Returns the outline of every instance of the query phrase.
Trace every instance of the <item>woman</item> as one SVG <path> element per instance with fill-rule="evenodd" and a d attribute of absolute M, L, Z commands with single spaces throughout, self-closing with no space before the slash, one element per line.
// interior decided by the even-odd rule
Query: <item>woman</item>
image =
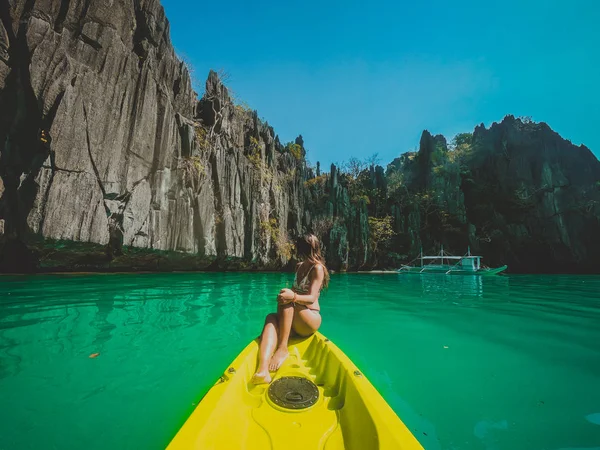
<path fill-rule="evenodd" d="M 278 305 L 277 313 L 272 313 L 267 315 L 261 337 L 259 360 L 257 371 L 251 381 L 256 384 L 271 382 L 270 372 L 277 371 L 288 356 L 288 340 L 292 329 L 298 336 L 309 336 L 317 331 L 321 324 L 319 298 L 321 289 L 327 286 L 329 281 L 329 275 L 324 262 L 318 238 L 313 235 L 307 235 L 298 239 L 296 247 L 298 257 L 301 261 L 297 268 L 294 283 L 292 289 L 282 289 L 277 298 Z"/>

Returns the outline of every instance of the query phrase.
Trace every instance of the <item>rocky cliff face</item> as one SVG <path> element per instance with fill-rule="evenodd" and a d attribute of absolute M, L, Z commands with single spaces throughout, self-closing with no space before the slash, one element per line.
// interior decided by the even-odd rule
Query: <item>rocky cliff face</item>
<path fill-rule="evenodd" d="M 204 96 L 197 101 L 186 67 L 176 58 L 169 36 L 169 25 L 158 0 L 16 0 L 0 5 L 0 270 L 151 270 L 221 268 L 279 268 L 288 264 L 293 252 L 290 239 L 308 230 L 317 233 L 324 241 L 329 266 L 338 270 L 396 266 L 420 251 L 436 250 L 442 244 L 459 254 L 469 244 L 492 264 L 506 263 L 520 271 L 600 270 L 593 257 L 600 251 L 600 164 L 587 148 L 573 146 L 543 124 L 526 123 L 510 117 L 488 129 L 481 126 L 450 149 L 445 138 L 423 133 L 419 153 L 402 155 L 386 169 L 375 166 L 349 173 L 333 166 L 327 174 L 307 168 L 303 139 L 282 146 L 273 129 L 253 112 L 235 105 L 216 73 L 210 72 Z"/>
<path fill-rule="evenodd" d="M 176 202 L 168 202 L 166 192 L 171 186 L 171 173 L 182 150 L 176 116 L 192 117 L 196 102 L 186 67 L 175 56 L 169 38 L 168 22 L 158 1 L 123 1 L 57 0 L 53 1 L 18 1 L 2 5 L 2 59 L 0 63 L 0 149 L 2 153 L 0 172 L 4 186 L 0 207 L 5 233 L 8 237 L 23 239 L 33 234 L 53 239 L 93 242 L 109 246 L 110 252 L 120 253 L 121 241 L 164 248 L 180 245 L 180 235 L 165 232 L 164 220 L 175 217 Z"/>
<path fill-rule="evenodd" d="M 397 243 L 406 253 L 416 255 L 421 246 L 427 251 L 435 251 L 442 244 L 461 255 L 469 244 L 474 251 L 484 255 L 489 265 L 508 264 L 514 272 L 598 272 L 600 267 L 594 259 L 600 248 L 600 161 L 584 146 L 578 147 L 563 139 L 543 123 L 538 124 L 508 116 L 502 122 L 493 124 L 489 130 L 479 125 L 472 134 L 462 134 L 451 151 L 441 136 L 434 137 L 424 131 L 418 153 L 404 155 L 388 167 L 388 178 L 402 180 L 389 195 L 399 237 L 410 237 Z"/>
<path fill-rule="evenodd" d="M 275 137 L 272 129 L 258 120 L 256 114 L 234 106 L 225 87 L 213 72 L 208 78 L 205 97 L 197 103 L 186 67 L 176 58 L 169 37 L 169 25 L 159 1 L 51 0 L 2 2 L 0 39 L 0 178 L 0 228 L 7 243 L 30 241 L 36 237 L 60 241 L 96 243 L 107 247 L 107 259 L 93 262 L 100 265 L 121 255 L 123 246 L 193 253 L 203 258 L 200 266 L 231 257 L 267 266 L 286 263 L 288 253 L 287 230 L 300 230 L 302 198 L 300 179 L 304 176 L 303 155 L 287 153 Z M 4 247 L 5 265 L 11 265 L 5 256 L 13 246 Z"/>
<path fill-rule="evenodd" d="M 461 190 L 464 194 L 466 214 L 471 227 L 470 240 L 493 262 L 505 261 L 518 271 L 600 271 L 596 256 L 600 250 L 600 163 L 586 146 L 576 146 L 563 139 L 546 125 L 523 121 L 508 116 L 500 123 L 486 129 L 480 125 L 473 133 L 473 153 L 467 160 L 468 171 L 462 176 Z"/>

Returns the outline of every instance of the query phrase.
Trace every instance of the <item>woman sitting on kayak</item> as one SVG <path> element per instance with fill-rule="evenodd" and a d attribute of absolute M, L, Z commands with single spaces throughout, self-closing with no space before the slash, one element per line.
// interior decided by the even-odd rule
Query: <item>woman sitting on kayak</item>
<path fill-rule="evenodd" d="M 258 369 L 251 381 L 257 384 L 262 383 L 270 383 L 271 379 L 270 373 L 279 369 L 288 355 L 287 345 L 291 331 L 300 336 L 308 336 L 316 332 L 321 324 L 320 307 L 318 302 L 321 289 L 327 286 L 329 281 L 329 275 L 324 262 L 318 238 L 313 235 L 307 235 L 298 239 L 296 247 L 298 257 L 301 261 L 297 268 L 294 283 L 292 289 L 282 289 L 277 298 L 278 305 L 277 313 L 272 313 L 267 315 L 261 337 Z"/>

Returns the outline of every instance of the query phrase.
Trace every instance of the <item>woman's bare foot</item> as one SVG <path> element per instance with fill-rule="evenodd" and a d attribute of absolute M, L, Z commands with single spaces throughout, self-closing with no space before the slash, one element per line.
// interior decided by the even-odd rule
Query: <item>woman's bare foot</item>
<path fill-rule="evenodd" d="M 283 348 L 281 349 L 277 349 L 273 355 L 270 361 L 269 368 L 270 371 L 275 371 L 279 369 L 288 356 L 289 354 L 287 348 Z"/>
<path fill-rule="evenodd" d="M 251 383 L 256 385 L 261 384 L 269 384 L 271 381 L 271 377 L 269 371 L 265 371 L 263 372 L 259 372 L 255 373 L 251 380 Z"/>

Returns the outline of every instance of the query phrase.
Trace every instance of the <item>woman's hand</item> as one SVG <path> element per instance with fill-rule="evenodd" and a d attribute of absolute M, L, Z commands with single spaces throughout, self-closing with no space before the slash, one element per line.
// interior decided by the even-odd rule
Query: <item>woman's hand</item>
<path fill-rule="evenodd" d="M 285 288 L 281 290 L 279 294 L 277 299 L 279 304 L 285 304 L 289 303 L 293 301 L 295 297 L 295 293 L 290 289 Z"/>

